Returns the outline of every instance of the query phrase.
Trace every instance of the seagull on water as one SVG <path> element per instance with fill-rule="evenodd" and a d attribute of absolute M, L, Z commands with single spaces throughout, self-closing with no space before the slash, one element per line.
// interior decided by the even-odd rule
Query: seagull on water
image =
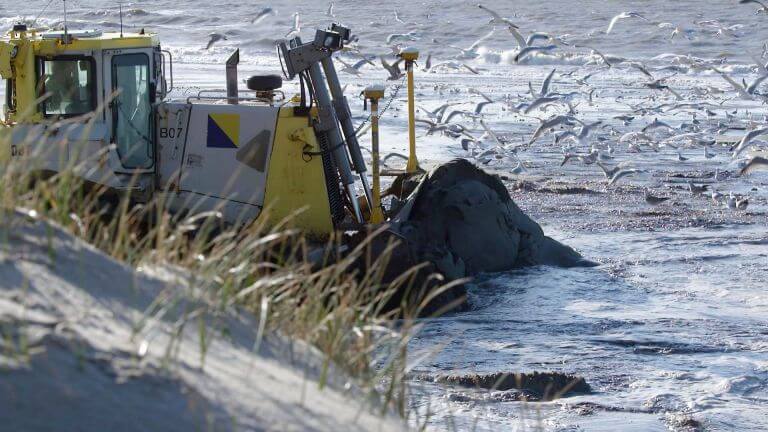
<path fill-rule="evenodd" d="M 650 191 L 646 189 L 645 194 L 645 202 L 651 205 L 657 205 L 662 203 L 670 199 L 670 197 L 661 197 L 652 195 Z"/>

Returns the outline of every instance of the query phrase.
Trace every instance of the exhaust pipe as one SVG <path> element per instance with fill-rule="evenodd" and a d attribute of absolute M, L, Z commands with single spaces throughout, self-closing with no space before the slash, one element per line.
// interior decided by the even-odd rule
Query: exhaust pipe
<path fill-rule="evenodd" d="M 226 62 L 226 81 L 227 99 L 229 104 L 238 104 L 239 97 L 238 90 L 238 75 L 239 53 L 239 49 L 237 49 Z"/>

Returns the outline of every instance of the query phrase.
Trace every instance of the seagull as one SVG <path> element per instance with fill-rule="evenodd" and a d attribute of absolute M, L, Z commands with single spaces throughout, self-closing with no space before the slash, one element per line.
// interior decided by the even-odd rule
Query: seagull
<path fill-rule="evenodd" d="M 451 45 L 447 45 L 450 47 L 461 51 L 461 54 L 456 58 L 475 58 L 479 55 L 477 51 L 481 44 L 485 41 L 493 36 L 495 32 L 495 27 L 487 34 L 483 36 L 474 42 L 470 47 L 465 49 Z"/>
<path fill-rule="evenodd" d="M 385 57 L 380 57 L 381 62 L 382 66 L 386 69 L 390 76 L 386 80 L 397 80 L 401 78 L 404 74 L 400 69 L 399 64 L 403 61 L 402 58 L 398 59 L 394 64 L 390 64 L 383 58 Z"/>
<path fill-rule="evenodd" d="M 418 32 L 413 31 L 406 33 L 397 33 L 388 35 L 385 43 L 390 44 L 395 40 L 410 41 L 418 41 Z"/>
<path fill-rule="evenodd" d="M 688 183 L 689 189 L 690 192 L 694 195 L 700 195 L 707 191 L 709 186 L 705 184 L 700 186 L 695 185 L 692 181 Z"/>
<path fill-rule="evenodd" d="M 513 23 L 507 18 L 501 17 L 501 15 L 494 11 L 486 7 L 481 4 L 478 4 L 478 7 L 486 12 L 491 15 L 491 19 L 490 19 L 489 23 L 495 25 L 501 25 L 505 26 L 510 29 L 518 30 L 520 28 Z"/>
<path fill-rule="evenodd" d="M 662 203 L 670 199 L 670 197 L 658 197 L 651 194 L 649 190 L 645 190 L 645 202 L 651 205 L 657 205 Z"/>
<path fill-rule="evenodd" d="M 754 3 L 759 5 L 759 9 L 754 13 L 757 14 L 764 13 L 768 14 L 768 6 L 767 6 L 763 3 L 757 0 L 740 0 L 739 4 L 745 4 Z"/>
<path fill-rule="evenodd" d="M 608 187 L 614 184 L 624 177 L 637 174 L 638 173 L 643 172 L 643 170 L 637 169 L 628 169 L 624 170 L 621 170 L 614 174 L 610 179 L 608 183 Z"/>
<path fill-rule="evenodd" d="M 490 129 L 482 119 L 481 118 L 480 123 L 481 125 L 485 131 L 495 142 L 498 146 L 503 147 L 504 143 L 500 140 L 497 134 Z"/>
<path fill-rule="evenodd" d="M 667 78 L 663 78 L 644 84 L 645 87 L 656 90 L 666 90 L 673 94 L 677 100 L 683 100 L 682 96 L 667 85 L 662 82 Z"/>
<path fill-rule="evenodd" d="M 633 18 L 641 18 L 646 21 L 648 21 L 648 19 L 636 12 L 622 12 L 622 13 L 612 18 L 606 31 L 606 35 L 610 33 L 618 21 L 622 19 Z"/>
<path fill-rule="evenodd" d="M 479 75 L 479 70 L 470 66 L 465 63 L 462 63 L 462 66 L 470 72 L 476 75 Z"/>
<path fill-rule="evenodd" d="M 535 52 L 541 52 L 550 51 L 555 49 L 558 47 L 555 45 L 550 45 L 546 46 L 529 46 L 522 49 L 515 55 L 513 59 L 515 63 L 519 62 L 522 59 Z"/>
<path fill-rule="evenodd" d="M 749 202 L 749 197 L 745 197 L 740 199 L 737 198 L 735 203 L 736 209 L 741 210 L 746 210 L 748 206 Z"/>
<path fill-rule="evenodd" d="M 467 132 L 467 128 L 458 123 L 448 124 L 449 123 L 438 124 L 429 120 L 421 119 L 415 119 L 415 122 L 420 123 L 426 124 L 428 126 L 427 135 L 430 135 L 437 131 L 440 131 L 450 136 L 457 137 L 463 135 L 468 137 L 472 141 L 477 142 L 477 139 Z"/>
<path fill-rule="evenodd" d="M 518 175 L 524 172 L 525 170 L 524 166 L 523 166 L 521 161 L 518 161 L 517 165 L 509 171 L 513 174 Z"/>
<path fill-rule="evenodd" d="M 676 129 L 668 124 L 662 121 L 659 121 L 658 118 L 654 118 L 654 121 L 642 128 L 642 132 L 646 132 L 653 129 L 662 128 L 667 129 L 672 132 L 676 132 Z"/>
<path fill-rule="evenodd" d="M 585 146 L 588 144 L 588 140 L 589 136 L 594 128 L 602 124 L 602 121 L 598 121 L 591 124 L 581 123 L 582 125 L 578 134 L 572 131 L 566 131 L 559 135 L 556 139 L 556 144 L 565 139 L 573 139 L 577 141 L 581 146 Z"/>
<path fill-rule="evenodd" d="M 361 76 L 360 68 L 366 64 L 375 65 L 371 61 L 367 59 L 363 59 L 357 62 L 353 65 L 351 65 L 340 58 L 336 58 L 337 61 L 341 63 L 344 67 L 340 71 L 347 73 L 357 76 Z"/>
<path fill-rule="evenodd" d="M 571 153 L 565 153 L 564 158 L 560 166 L 564 166 L 570 159 L 576 159 L 580 160 L 583 164 L 588 165 L 594 164 L 597 160 L 599 153 L 595 148 L 591 152 L 585 155 L 581 154 Z"/>
<path fill-rule="evenodd" d="M 561 115 L 559 115 L 546 120 L 542 120 L 538 127 L 535 131 L 529 143 L 529 144 L 533 144 L 546 130 L 551 129 L 559 125 L 567 125 L 571 126 L 575 125 L 573 117 Z"/>
<path fill-rule="evenodd" d="M 531 33 L 525 41 L 527 46 L 530 46 L 538 40 L 543 40 L 548 41 L 553 44 L 570 45 L 564 38 L 569 35 L 553 36 L 547 33 L 541 32 L 535 32 Z"/>
<path fill-rule="evenodd" d="M 679 150 L 677 152 L 678 157 L 678 161 L 683 162 L 687 161 L 690 159 L 688 158 L 683 156 Z"/>
<path fill-rule="evenodd" d="M 715 190 L 714 189 L 711 193 L 711 198 L 713 202 L 713 204 L 718 205 L 722 204 L 723 194 Z"/>
<path fill-rule="evenodd" d="M 596 49 L 589 46 L 583 45 L 574 45 L 574 47 L 579 48 L 587 48 L 591 50 L 592 55 L 596 55 L 600 57 L 608 68 L 610 68 L 614 65 L 611 64 L 608 59 L 603 53 Z M 581 79 L 586 82 L 586 78 L 587 79 L 593 74 L 591 74 Z M 577 79 L 577 83 L 583 85 L 585 84 L 581 84 Z"/>
<path fill-rule="evenodd" d="M 405 21 L 404 21 L 400 18 L 399 13 L 397 9 L 394 9 L 394 17 L 395 21 L 396 21 L 402 24 L 406 24 Z"/>
<path fill-rule="evenodd" d="M 426 72 L 428 72 L 432 67 L 432 54 L 429 54 L 426 59 L 424 66 L 422 70 Z"/>
<path fill-rule="evenodd" d="M 744 135 L 740 141 L 736 146 L 731 149 L 733 151 L 732 158 L 735 158 L 745 150 L 753 139 L 761 135 L 768 133 L 768 128 L 762 128 L 753 130 Z"/>
<path fill-rule="evenodd" d="M 756 156 L 749 160 L 745 166 L 740 170 L 740 175 L 745 175 L 758 170 L 766 169 L 768 166 L 768 158 Z"/>
<path fill-rule="evenodd" d="M 447 109 L 452 106 L 460 104 L 460 102 L 448 102 L 431 111 L 420 106 L 419 108 L 432 120 L 434 120 L 438 123 L 441 123 L 444 115 Z"/>
<path fill-rule="evenodd" d="M 480 92 L 476 92 L 479 94 L 485 99 L 484 101 L 477 103 L 474 112 L 474 114 L 479 115 L 482 111 L 485 106 L 491 104 L 495 103 L 495 101 L 486 95 Z"/>
<path fill-rule="evenodd" d="M 272 14 L 274 14 L 274 10 L 270 7 L 266 7 L 257 13 L 256 17 L 252 19 L 251 23 L 253 24 L 257 24 L 258 23 L 268 16 Z"/>
<path fill-rule="evenodd" d="M 539 97 L 528 105 L 524 112 L 526 114 L 528 114 L 535 109 L 540 107 L 557 103 L 566 103 L 565 101 L 557 97 Z"/>
<path fill-rule="evenodd" d="M 224 35 L 220 33 L 216 33 L 214 32 L 209 35 L 210 39 L 208 43 L 207 42 L 206 50 L 210 50 L 213 45 L 219 41 L 228 40 L 228 38 Z"/>
<path fill-rule="evenodd" d="M 607 179 L 611 178 L 623 168 L 627 165 L 625 162 L 623 162 L 612 168 L 609 168 L 601 162 L 597 160 L 596 164 L 600 167 L 604 174 Z"/>
<path fill-rule="evenodd" d="M 552 70 L 547 76 L 543 82 L 539 93 L 539 96 L 546 96 L 549 92 L 549 87 L 554 74 L 556 72 L 556 68 L 553 68 Z"/>
<path fill-rule="evenodd" d="M 722 78 L 728 82 L 741 97 L 742 99 L 749 100 L 754 100 L 754 93 L 757 88 L 764 79 L 768 77 L 768 76 L 764 76 L 757 78 L 753 84 L 748 86 L 745 82 L 744 85 L 738 83 L 725 73 L 714 67 L 711 69 L 720 74 Z"/>
<path fill-rule="evenodd" d="M 652 80 L 652 81 L 656 79 L 653 76 L 643 64 L 639 62 L 630 62 L 629 65 L 634 68 L 638 70 L 642 73 L 648 77 Z"/>
<path fill-rule="evenodd" d="M 294 12 L 293 17 L 293 26 L 291 30 L 286 34 L 284 38 L 287 39 L 292 39 L 299 36 L 300 34 L 300 21 L 299 14 L 298 12 Z"/>

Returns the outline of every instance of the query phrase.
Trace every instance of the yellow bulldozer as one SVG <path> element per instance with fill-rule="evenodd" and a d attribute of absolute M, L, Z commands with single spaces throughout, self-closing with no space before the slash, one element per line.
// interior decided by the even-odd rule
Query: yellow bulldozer
<path fill-rule="evenodd" d="M 374 166 L 373 189 L 369 186 L 367 169 L 332 57 L 350 40 L 350 30 L 337 24 L 316 32 L 314 40 L 303 43 L 299 37 L 278 45 L 284 77 L 301 80 L 301 94 L 287 98 L 281 90 L 283 77 L 278 74 L 248 77 L 246 90 L 238 88 L 239 50 L 226 63 L 226 90 L 204 91 L 184 99 L 173 99 L 173 60 L 170 52 L 162 49 L 158 35 L 142 31 L 135 33 L 109 33 L 93 30 L 38 31 L 20 23 L 0 39 L 0 76 L 6 81 L 4 124 L 0 129 L 4 163 L 25 164 L 29 169 L 53 173 L 72 168 L 84 181 L 126 194 L 139 203 L 162 196 L 172 211 L 219 211 L 226 223 L 248 223 L 267 213 L 273 221 L 291 219 L 291 225 L 321 238 L 344 226 L 383 222 L 377 170 Z M 408 49 L 402 54 L 409 77 L 410 103 L 413 107 L 413 64 L 419 53 Z M 368 93 L 374 103 L 383 96 L 383 88 L 373 86 Z M 412 171 L 416 169 L 415 146 L 411 129 Z"/>

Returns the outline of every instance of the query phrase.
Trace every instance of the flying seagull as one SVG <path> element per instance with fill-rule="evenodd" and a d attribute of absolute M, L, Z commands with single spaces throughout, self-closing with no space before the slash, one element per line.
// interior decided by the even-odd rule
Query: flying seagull
<path fill-rule="evenodd" d="M 759 9 L 755 12 L 757 14 L 764 13 L 768 14 L 768 8 L 765 4 L 758 0 L 740 0 L 739 4 L 745 4 L 754 3 L 758 5 L 759 5 Z"/>
<path fill-rule="evenodd" d="M 380 57 L 381 64 L 389 74 L 388 80 L 396 80 L 400 79 L 403 75 L 403 73 L 399 65 L 402 61 L 402 58 L 398 59 L 394 64 L 390 64 L 383 58 L 385 57 Z"/>
<path fill-rule="evenodd" d="M 606 35 L 610 33 L 619 20 L 630 18 L 640 18 L 644 20 L 648 21 L 647 18 L 636 12 L 622 12 L 622 13 L 612 18 L 606 31 Z"/>
<path fill-rule="evenodd" d="M 266 7 L 259 11 L 258 14 L 252 20 L 252 24 L 255 24 L 259 22 L 269 15 L 274 14 L 274 10 L 270 7 Z"/>
<path fill-rule="evenodd" d="M 624 170 L 621 170 L 614 174 L 610 179 L 608 183 L 609 186 L 613 185 L 618 182 L 621 178 L 643 172 L 643 170 L 637 169 L 628 169 Z"/>
<path fill-rule="evenodd" d="M 501 15 L 494 11 L 486 7 L 481 4 L 478 4 L 478 7 L 486 12 L 491 15 L 491 19 L 488 23 L 495 25 L 501 25 L 505 26 L 510 29 L 519 29 L 519 27 L 513 23 L 507 18 L 502 17 Z"/>
<path fill-rule="evenodd" d="M 758 156 L 754 156 L 756 157 L 751 158 L 747 164 L 740 170 L 740 175 L 748 174 L 755 171 L 768 168 L 768 158 Z"/>
<path fill-rule="evenodd" d="M 558 46 L 554 45 L 549 45 L 547 46 L 529 46 L 522 49 L 516 54 L 513 60 L 517 63 L 518 62 L 532 53 L 537 52 L 542 52 L 554 50 Z"/>
<path fill-rule="evenodd" d="M 768 133 L 768 128 L 759 128 L 761 129 L 756 129 L 749 132 L 744 135 L 738 144 L 731 149 L 733 151 L 732 158 L 735 158 L 745 150 L 753 139 L 761 135 Z"/>
<path fill-rule="evenodd" d="M 300 35 L 300 21 L 299 14 L 298 12 L 294 12 L 293 17 L 293 21 L 294 21 L 292 29 L 285 35 L 285 39 L 292 39 Z"/>
<path fill-rule="evenodd" d="M 546 120 L 542 120 L 540 124 L 534 133 L 529 142 L 529 144 L 533 144 L 544 132 L 555 127 L 559 125 L 566 125 L 573 126 L 575 123 L 573 117 L 561 115 L 559 115 Z"/>
<path fill-rule="evenodd" d="M 487 34 L 483 36 L 477 40 L 469 47 L 465 49 L 463 48 L 451 45 L 447 45 L 450 47 L 461 51 L 459 58 L 474 58 L 478 56 L 478 49 L 481 44 L 493 36 L 495 32 L 495 27 Z"/>
<path fill-rule="evenodd" d="M 345 67 L 341 69 L 341 73 L 342 72 L 348 73 L 352 75 L 359 76 L 361 75 L 360 68 L 366 64 L 374 65 L 370 60 L 364 59 L 360 60 L 353 65 L 350 64 L 339 58 L 335 60 L 339 62 Z"/>
<path fill-rule="evenodd" d="M 226 36 L 222 34 L 213 32 L 209 35 L 210 39 L 208 43 L 207 42 L 206 50 L 210 50 L 213 45 L 218 42 L 224 40 L 228 40 Z"/>

